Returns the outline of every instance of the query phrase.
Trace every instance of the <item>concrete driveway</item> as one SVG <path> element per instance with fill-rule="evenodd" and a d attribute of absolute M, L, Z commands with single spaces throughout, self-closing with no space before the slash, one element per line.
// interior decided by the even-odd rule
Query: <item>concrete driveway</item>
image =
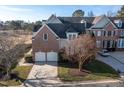
<path fill-rule="evenodd" d="M 47 63 L 35 63 L 35 64 L 32 69 L 28 77 L 28 79 L 42 78 L 53 78 L 57 77 L 58 73 L 57 75 L 58 71 L 57 73 L 57 62 L 48 62 L 50 63 L 45 64 Z"/>
<path fill-rule="evenodd" d="M 108 57 L 103 57 L 99 55 L 97 55 L 97 59 L 100 60 L 105 63 L 109 65 L 115 69 L 115 70 L 119 70 L 121 72 L 120 75 L 123 76 L 124 76 L 124 52 L 110 52 L 110 56 Z"/>
<path fill-rule="evenodd" d="M 114 58 L 115 58 L 121 62 L 124 63 L 124 52 L 110 52 L 110 55 Z"/>
<path fill-rule="evenodd" d="M 59 83 L 58 78 L 57 79 L 58 73 L 57 62 L 48 62 L 47 64 L 42 62 L 43 63 L 36 63 L 33 67 L 27 79 L 24 83 L 24 86 L 31 86 L 35 87 L 40 86 L 52 86 L 52 84 L 56 84 L 57 83 L 58 84 Z"/>

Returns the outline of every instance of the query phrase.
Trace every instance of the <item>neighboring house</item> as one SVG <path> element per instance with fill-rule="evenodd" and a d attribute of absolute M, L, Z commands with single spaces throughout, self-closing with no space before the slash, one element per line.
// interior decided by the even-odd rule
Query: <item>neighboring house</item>
<path fill-rule="evenodd" d="M 124 18 L 120 17 L 106 17 L 105 15 L 96 17 L 57 17 L 54 15 L 52 15 L 48 20 L 44 20 L 42 26 L 34 30 L 32 40 L 33 53 L 33 57 L 35 61 L 57 61 L 57 53 L 59 50 L 60 49 L 66 46 L 66 45 L 69 41 L 74 39 L 78 37 L 78 35 L 87 33 L 91 33 L 95 35 L 96 39 L 96 43 L 98 48 L 101 49 L 106 48 L 104 49 L 113 50 L 124 50 Z"/>
<path fill-rule="evenodd" d="M 102 16 L 96 17 L 93 22 L 91 27 L 87 30 L 92 31 L 93 31 L 93 32 L 95 36 L 97 41 L 96 40 L 97 46 L 98 48 L 112 50 L 110 51 L 119 50 L 124 50 L 124 17 L 107 17 L 104 15 Z"/>

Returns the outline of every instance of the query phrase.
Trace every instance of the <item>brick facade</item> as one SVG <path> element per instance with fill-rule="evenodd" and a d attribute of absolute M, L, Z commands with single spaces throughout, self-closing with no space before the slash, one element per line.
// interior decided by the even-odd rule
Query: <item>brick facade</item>
<path fill-rule="evenodd" d="M 39 51 L 44 52 L 50 52 L 51 51 L 58 52 L 59 48 L 59 41 L 56 37 L 47 26 L 45 26 L 41 29 L 42 30 L 37 33 L 39 34 L 35 34 L 37 35 L 33 38 L 32 43 L 33 52 L 33 56 L 34 58 L 34 53 L 37 52 L 41 52 Z M 46 41 L 43 40 L 43 34 L 48 34 L 48 40 Z"/>

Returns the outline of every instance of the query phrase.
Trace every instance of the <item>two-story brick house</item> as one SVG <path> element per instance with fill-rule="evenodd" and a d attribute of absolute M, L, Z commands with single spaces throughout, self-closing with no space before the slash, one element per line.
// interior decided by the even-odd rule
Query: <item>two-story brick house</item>
<path fill-rule="evenodd" d="M 107 17 L 104 15 L 96 17 L 57 17 L 54 15 L 53 15 L 47 20 L 43 20 L 43 25 L 40 27 L 36 29 L 34 29 L 32 41 L 33 51 L 33 57 L 35 61 L 57 61 L 57 53 L 59 50 L 60 49 L 66 46 L 66 45 L 69 41 L 78 37 L 78 35 L 88 33 L 92 33 L 95 35 L 96 39 L 96 45 L 99 49 L 103 49 L 114 50 L 114 51 L 119 50 L 124 50 L 124 18 L 122 17 Z"/>
<path fill-rule="evenodd" d="M 110 50 L 124 50 L 124 37 L 123 39 L 124 35 L 124 18 L 122 17 L 107 17 L 104 15 L 102 16 L 96 17 L 93 22 L 92 24 L 94 24 L 87 30 L 93 31 L 93 32 L 95 35 L 97 42 L 96 40 L 97 46 L 97 47 L 102 49 L 104 48 Z"/>

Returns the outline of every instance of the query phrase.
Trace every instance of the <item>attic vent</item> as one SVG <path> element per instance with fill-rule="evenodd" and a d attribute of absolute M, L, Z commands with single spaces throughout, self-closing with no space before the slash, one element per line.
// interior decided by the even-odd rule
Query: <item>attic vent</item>
<path fill-rule="evenodd" d="M 122 21 L 120 20 L 114 20 L 114 22 L 118 27 L 122 27 Z"/>

